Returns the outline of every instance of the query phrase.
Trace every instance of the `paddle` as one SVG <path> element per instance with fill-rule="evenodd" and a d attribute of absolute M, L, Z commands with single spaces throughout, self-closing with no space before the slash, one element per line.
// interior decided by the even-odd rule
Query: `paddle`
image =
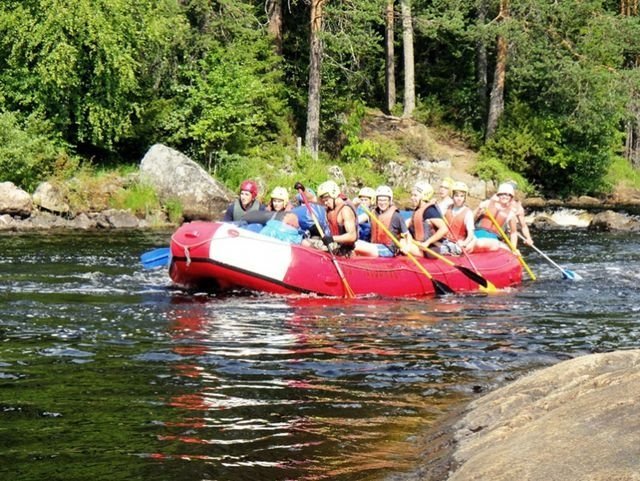
<path fill-rule="evenodd" d="M 315 226 L 320 236 L 324 236 L 325 234 L 315 213 L 309 204 L 306 195 L 304 186 L 299 182 L 297 182 L 294 187 L 300 194 L 309 214 L 312 218 Z M 355 294 L 349 284 L 342 270 L 337 261 L 336 257 L 330 249 L 327 249 L 333 264 L 342 282 L 344 289 L 345 297 L 350 298 L 354 298 Z"/>
<path fill-rule="evenodd" d="M 496 292 L 497 288 L 488 280 L 478 273 L 464 266 L 457 264 L 431 249 L 424 246 L 414 239 L 411 241 L 422 250 L 428 253 L 438 259 L 444 262 L 448 265 L 457 269 L 462 273 L 480 286 L 480 290 L 488 292 Z"/>
<path fill-rule="evenodd" d="M 563 268 L 546 255 L 546 254 L 534 245 L 528 246 L 532 248 L 537 252 L 545 259 L 555 267 L 562 272 L 563 278 L 576 281 L 584 279 L 578 274 L 573 271 Z M 526 239 L 519 233 L 519 237 L 523 240 Z"/>
<path fill-rule="evenodd" d="M 151 269 L 159 267 L 164 267 L 168 265 L 170 256 L 170 248 L 159 248 L 143 253 L 140 257 L 141 263 L 145 269 Z"/>
<path fill-rule="evenodd" d="M 516 249 L 504 231 L 489 210 L 490 209 L 486 209 L 484 213 L 489 218 L 496 228 L 510 249 L 513 254 L 516 255 L 521 264 L 525 269 L 530 276 L 531 280 L 535 281 L 536 277 L 527 264 L 524 260 L 522 256 L 517 254 Z"/>
<path fill-rule="evenodd" d="M 448 285 L 435 279 L 419 261 L 410 253 L 406 251 L 406 255 L 418 268 L 432 283 L 436 294 L 439 295 L 453 294 L 454 292 Z M 398 240 L 387 228 L 382 221 L 381 221 L 363 205 L 359 205 L 363 210 L 385 233 L 394 243 L 398 248 L 402 250 L 402 246 Z"/>
<path fill-rule="evenodd" d="M 497 288 L 489 281 L 480 275 L 478 270 L 471 258 L 465 249 L 461 249 L 463 254 L 473 269 L 473 271 L 467 268 L 463 268 L 465 269 L 473 274 L 475 274 L 479 279 L 483 279 L 486 283 L 479 282 L 470 276 L 469 277 L 476 282 L 481 285 L 481 290 L 486 290 L 486 292 L 496 292 Z M 454 241 L 454 242 L 458 242 L 458 238 L 452 230 L 444 214 L 440 210 L 440 209 L 436 204 L 436 208 L 440 214 L 441 217 Z M 464 267 L 456 265 L 456 267 L 461 268 Z"/>

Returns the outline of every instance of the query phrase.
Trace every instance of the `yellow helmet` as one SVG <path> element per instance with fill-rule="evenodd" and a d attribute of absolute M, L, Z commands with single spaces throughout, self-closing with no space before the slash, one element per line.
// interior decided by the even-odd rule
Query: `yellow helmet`
<path fill-rule="evenodd" d="M 440 187 L 444 187 L 450 190 L 451 190 L 454 183 L 454 180 L 450 177 L 446 177 L 441 181 L 440 186 Z"/>
<path fill-rule="evenodd" d="M 276 199 L 283 200 L 286 204 L 289 200 L 289 195 L 287 189 L 279 186 L 274 188 L 271 194 L 271 199 Z"/>
<path fill-rule="evenodd" d="M 358 194 L 358 197 L 365 197 L 369 198 L 373 200 L 375 198 L 376 194 L 375 190 L 372 188 L 368 187 L 365 187 L 361 188 Z"/>
<path fill-rule="evenodd" d="M 429 201 L 433 197 L 434 191 L 432 186 L 428 182 L 424 181 L 417 181 L 413 188 L 413 192 L 415 192 L 419 195 L 421 199 L 425 201 Z"/>
<path fill-rule="evenodd" d="M 328 195 L 332 198 L 337 198 L 340 194 L 340 189 L 335 181 L 330 180 L 326 181 L 319 185 L 317 194 L 318 198 Z"/>
<path fill-rule="evenodd" d="M 452 192 L 463 192 L 468 195 L 469 189 L 466 183 L 458 181 L 459 182 L 454 182 L 451 188 Z"/>
<path fill-rule="evenodd" d="M 385 197 L 383 196 L 389 197 L 391 203 L 393 200 L 393 193 L 392 189 L 388 186 L 384 185 L 382 185 L 376 188 L 375 195 L 376 199 L 379 197 Z"/>

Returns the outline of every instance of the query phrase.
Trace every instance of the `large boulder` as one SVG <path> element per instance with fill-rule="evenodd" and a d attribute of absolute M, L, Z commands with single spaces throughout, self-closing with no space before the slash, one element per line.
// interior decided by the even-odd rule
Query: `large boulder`
<path fill-rule="evenodd" d="M 632 231 L 640 231 L 640 220 L 622 213 L 606 210 L 595 215 L 589 225 L 589 230 L 600 231 L 611 231 L 615 230 Z"/>
<path fill-rule="evenodd" d="M 164 145 L 156 144 L 151 147 L 142 160 L 140 166 L 140 176 L 141 180 L 153 186 L 156 190 L 162 201 L 179 201 L 183 208 L 183 215 L 187 220 L 198 219 L 215 220 L 220 218 L 233 197 L 232 193 L 208 174 L 203 168 L 183 154 Z"/>
<path fill-rule="evenodd" d="M 21 189 L 11 182 L 0 182 L 0 214 L 7 214 L 20 217 L 28 217 L 31 213 L 33 209 L 33 203 L 31 197 L 28 193 Z"/>
<path fill-rule="evenodd" d="M 640 481 L 640 358 L 640 350 L 634 350 L 584 356 L 557 364 L 524 377 L 473 402 L 470 410 L 457 426 L 456 438 L 457 446 L 454 453 L 457 468 L 446 481 L 613 481 Z"/>
<path fill-rule="evenodd" d="M 34 204 L 43 209 L 56 214 L 66 214 L 70 212 L 70 207 L 66 200 L 65 194 L 58 186 L 48 182 L 42 182 L 36 189 L 33 195 L 33 200 Z"/>

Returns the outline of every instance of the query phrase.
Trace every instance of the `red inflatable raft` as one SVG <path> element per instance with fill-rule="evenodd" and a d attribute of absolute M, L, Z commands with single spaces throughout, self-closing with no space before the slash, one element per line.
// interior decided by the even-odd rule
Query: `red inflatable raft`
<path fill-rule="evenodd" d="M 193 222 L 182 225 L 172 236 L 171 249 L 170 277 L 176 284 L 189 288 L 199 287 L 214 291 L 240 289 L 279 294 L 310 293 L 321 295 L 342 297 L 347 295 L 344 283 L 332 258 L 328 253 L 297 245 L 293 245 L 240 228 L 232 224 L 217 222 Z M 435 294 L 434 282 L 406 256 L 391 258 L 371 258 L 367 257 L 335 258 L 348 285 L 356 296 L 373 295 L 397 297 L 431 296 Z M 470 254 L 473 265 L 483 277 L 498 288 L 518 285 L 522 279 L 521 265 L 516 257 L 502 248 L 499 252 Z M 478 291 L 480 286 L 457 268 L 437 259 L 420 258 L 418 261 L 435 280 L 445 284 L 457 293 Z M 465 257 L 449 259 L 462 266 L 473 268 Z"/>

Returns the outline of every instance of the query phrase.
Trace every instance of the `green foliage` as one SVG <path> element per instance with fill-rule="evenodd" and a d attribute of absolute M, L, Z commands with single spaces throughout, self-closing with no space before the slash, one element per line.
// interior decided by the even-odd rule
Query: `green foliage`
<path fill-rule="evenodd" d="M 164 204 L 164 209 L 170 222 L 177 225 L 181 223 L 183 219 L 184 208 L 182 204 L 179 200 L 175 199 L 168 199 Z"/>
<path fill-rule="evenodd" d="M 610 166 L 606 176 L 605 177 L 605 182 L 609 185 L 622 185 L 636 190 L 640 190 L 640 170 L 636 169 L 625 159 L 619 157 L 614 160 Z"/>
<path fill-rule="evenodd" d="M 267 70 L 278 69 L 273 55 L 262 61 L 253 55 L 248 55 L 238 46 L 221 46 L 210 51 L 207 57 L 186 72 L 190 84 L 186 88 L 183 108 L 176 110 L 172 120 L 177 129 L 171 140 L 181 144 L 194 145 L 188 150 L 193 150 L 206 160 L 215 152 L 222 151 L 240 154 L 257 145 L 278 138 L 285 127 L 283 120 L 286 111 L 282 98 L 281 84 L 277 80 L 277 74 L 267 75 Z"/>
<path fill-rule="evenodd" d="M 2 175 L 0 181 L 10 181 L 28 191 L 33 191 L 40 182 L 55 174 L 62 176 L 67 175 L 77 167 L 77 159 L 68 155 L 60 142 L 55 140 L 49 124 L 34 114 L 21 122 L 17 114 L 9 112 L 0 113 L 0 171 Z"/>
<path fill-rule="evenodd" d="M 508 109 L 504 121 L 493 138 L 485 144 L 481 152 L 483 159 L 497 159 L 508 169 L 521 174 L 538 187 L 543 193 L 552 195 L 587 194 L 597 194 L 606 190 L 604 179 L 608 167 L 615 157 L 615 137 L 609 129 L 611 125 L 603 119 L 597 124 L 585 124 L 583 119 L 573 116 L 568 118 L 551 114 L 537 114 L 524 104 L 514 102 Z"/>
<path fill-rule="evenodd" d="M 135 215 L 140 217 L 144 217 L 155 211 L 160 210 L 160 202 L 157 194 L 155 190 L 152 186 L 137 182 L 127 188 L 119 191 L 111 198 L 111 206 L 118 209 L 126 209 L 130 211 Z"/>

